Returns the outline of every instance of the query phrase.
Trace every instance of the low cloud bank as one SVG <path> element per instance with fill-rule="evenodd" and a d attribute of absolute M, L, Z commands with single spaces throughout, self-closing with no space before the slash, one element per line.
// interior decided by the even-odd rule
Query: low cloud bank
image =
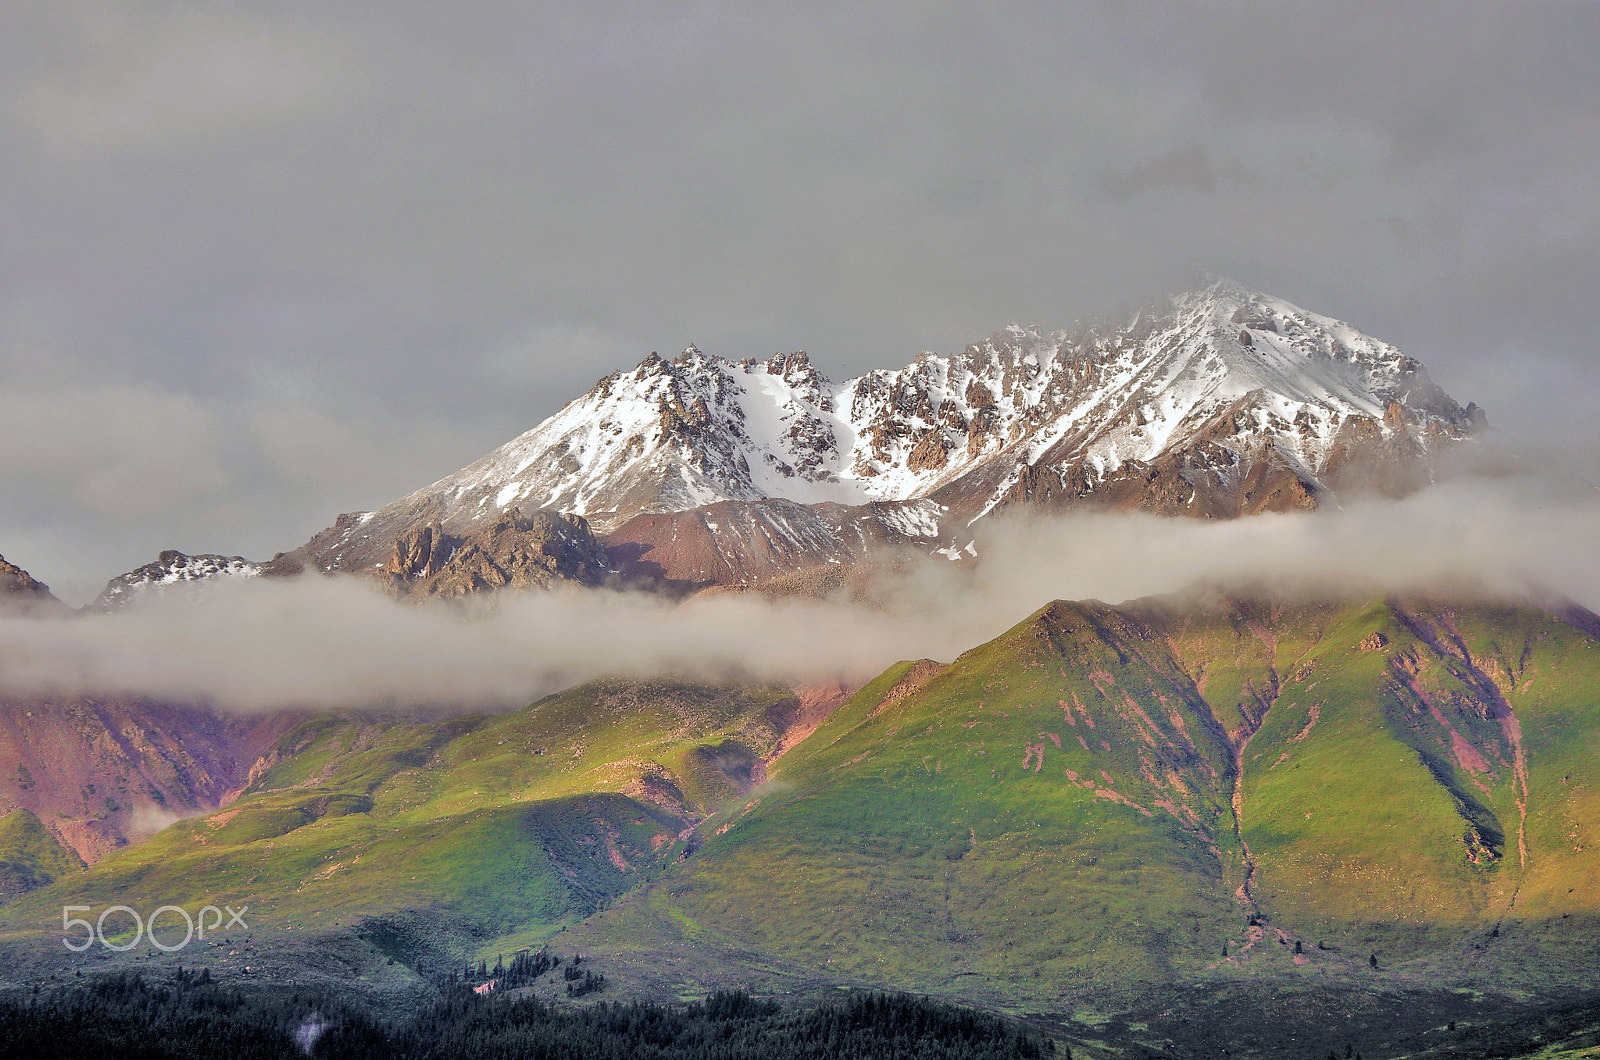
<path fill-rule="evenodd" d="M 923 558 L 873 586 L 873 606 L 845 601 L 771 600 L 752 594 L 728 594 L 675 604 L 642 594 L 569 591 L 511 596 L 469 610 L 396 604 L 354 579 L 232 582 L 164 597 L 123 614 L 54 621 L 0 617 L 0 692 L 25 695 L 98 692 L 210 701 L 236 709 L 393 706 L 456 709 L 508 706 L 597 675 L 731 677 L 793 681 L 866 678 L 896 659 L 926 656 L 948 659 L 1002 631 L 1053 598 L 1123 600 L 1206 584 L 1284 594 L 1372 594 L 1423 590 L 1511 597 L 1555 594 L 1600 609 L 1600 567 L 1593 555 L 1600 532 L 1600 493 L 1589 487 L 1479 484 L 1439 486 L 1407 501 L 1353 505 L 1346 510 L 1211 523 L 1127 515 L 998 520 L 981 528 L 975 565 Z"/>

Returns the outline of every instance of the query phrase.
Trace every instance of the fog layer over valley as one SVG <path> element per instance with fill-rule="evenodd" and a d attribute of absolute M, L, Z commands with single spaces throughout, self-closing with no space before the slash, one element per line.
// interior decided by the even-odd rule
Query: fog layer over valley
<path fill-rule="evenodd" d="M 1600 523 L 1600 493 L 1591 488 L 1459 479 L 1400 502 L 1365 502 L 1315 514 L 1271 515 L 1214 523 L 1125 514 L 985 520 L 978 528 L 975 562 L 920 556 L 845 582 L 855 588 L 824 599 L 801 594 L 783 598 L 752 591 L 696 596 L 680 603 L 643 593 L 578 590 L 503 595 L 462 606 L 397 604 L 358 579 L 314 576 L 217 583 L 151 600 L 122 614 L 60 618 L 0 617 L 0 692 L 12 695 L 120 693 L 209 702 L 235 709 L 378 707 L 481 709 L 508 707 L 597 675 L 674 675 L 801 682 L 866 679 L 897 659 L 949 658 L 997 634 L 1051 599 L 1123 600 L 1203 586 L 1229 591 L 1264 591 L 1278 596 L 1412 592 L 1562 599 L 1600 609 L 1600 569 L 1593 561 L 1593 528 Z"/>

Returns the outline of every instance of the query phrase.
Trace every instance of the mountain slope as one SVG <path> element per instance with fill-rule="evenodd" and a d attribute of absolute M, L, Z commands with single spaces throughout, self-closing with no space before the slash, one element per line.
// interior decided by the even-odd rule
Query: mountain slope
<path fill-rule="evenodd" d="M 247 903 L 254 912 L 248 950 L 185 952 L 180 960 L 253 976 L 410 977 L 382 960 L 435 967 L 561 939 L 626 991 L 673 998 L 741 984 L 774 991 L 829 992 L 837 985 L 896 987 L 1050 1016 L 1083 1032 L 1119 1012 L 1118 1032 L 1162 1052 L 1160 1027 L 1227 1047 L 1240 1020 L 1265 1056 L 1289 1040 L 1279 1021 L 1320 1029 L 1362 1012 L 1362 1035 L 1404 1025 L 1411 1033 L 1587 988 L 1600 931 L 1600 835 L 1600 620 L 1582 611 L 1420 599 L 1298 604 L 1207 597 L 1053 604 L 951 663 L 902 662 L 863 688 L 797 743 L 819 714 L 785 690 L 721 688 L 667 682 L 595 682 L 507 715 L 415 722 L 334 715 L 305 720 L 264 755 L 241 798 L 0 908 L 7 953 L 48 975 L 37 933 L 63 903 Z"/>
<path fill-rule="evenodd" d="M 64 614 L 68 609 L 50 591 L 48 586 L 36 580 L 25 570 L 7 561 L 0 555 L 0 613 L 19 613 L 32 615 L 47 614 Z"/>
<path fill-rule="evenodd" d="M 38 888 L 82 869 L 85 864 L 45 829 L 36 815 L 26 810 L 16 810 L 0 818 L 0 900 Z"/>
<path fill-rule="evenodd" d="M 213 810 L 235 789 L 246 784 L 250 767 L 299 716 L 291 714 L 229 715 L 201 707 L 170 704 L 122 696 L 41 696 L 0 696 L 0 815 L 19 809 L 33 812 L 75 855 L 91 863 L 120 847 L 158 831 L 178 817 Z"/>
<path fill-rule="evenodd" d="M 71 884 L 80 899 L 237 899 L 269 912 L 260 930 L 324 933 L 428 908 L 442 916 L 433 949 L 535 943 L 587 915 L 570 940 L 639 989 L 671 995 L 768 976 L 885 985 L 1044 1009 L 1132 1003 L 1174 984 L 1337 981 L 1357 990 L 1572 986 L 1600 937 L 1600 905 L 1586 882 L 1599 870 L 1600 622 L 1587 613 L 1421 600 L 1285 605 L 1262 600 L 1160 599 L 1120 606 L 1056 603 L 951 664 L 901 663 L 858 692 L 796 745 L 788 737 L 808 710 L 786 692 L 600 681 L 507 715 L 410 724 L 331 716 L 306 720 L 261 759 L 239 801 L 104 859 Z M 5 914 L 13 930 L 60 896 L 46 887 Z"/>
<path fill-rule="evenodd" d="M 546 698 L 517 713 L 423 721 L 326 715 L 307 718 L 280 738 L 257 762 L 242 794 L 220 811 L 180 821 L 141 845 L 118 851 L 70 882 L 71 902 L 247 904 L 258 911 L 252 927 L 269 935 L 346 931 L 397 932 L 425 950 L 518 931 L 542 941 L 561 925 L 591 913 L 683 852 L 693 826 L 711 808 L 759 783 L 789 729 L 806 721 L 804 704 L 787 690 L 705 686 L 665 682 L 599 682 Z M 67 892 L 46 887 L 0 911 L 0 930 L 25 932 Z M 433 926 L 412 939 L 412 918 L 425 910 Z"/>
<path fill-rule="evenodd" d="M 1057 603 L 946 668 L 901 666 L 868 685 L 778 765 L 772 783 L 718 824 L 697 855 L 580 930 L 580 945 L 607 953 L 648 989 L 679 992 L 784 971 L 957 995 L 1038 1011 L 1137 1004 L 1176 984 L 1345 983 L 1352 989 L 1555 989 L 1582 985 L 1600 932 L 1600 902 L 1587 882 L 1598 870 L 1600 645 L 1590 616 L 1422 601 L 1288 607 L 1244 600 L 1215 605 L 1159 601 L 1121 607 Z"/>
<path fill-rule="evenodd" d="M 1440 457 L 1482 425 L 1482 414 L 1445 395 L 1417 361 L 1347 325 L 1225 282 L 1144 309 L 1125 323 L 1049 333 L 1014 325 L 952 357 L 924 354 L 907 367 L 832 383 L 802 353 L 730 362 L 690 348 L 671 362 L 652 354 L 631 371 L 614 373 L 538 426 L 465 468 L 375 512 L 345 517 L 295 555 L 318 568 L 371 572 L 387 562 L 394 541 L 427 530 L 438 540 L 471 534 L 515 509 L 557 511 L 581 517 L 629 559 L 646 559 L 665 580 L 743 582 L 823 562 L 850 562 L 884 546 L 961 547 L 971 522 L 1017 502 L 1054 508 L 1088 504 L 1212 518 L 1315 507 L 1332 491 L 1407 493 L 1429 482 Z M 715 522 L 703 547 L 668 549 L 683 533 L 702 534 Z"/>

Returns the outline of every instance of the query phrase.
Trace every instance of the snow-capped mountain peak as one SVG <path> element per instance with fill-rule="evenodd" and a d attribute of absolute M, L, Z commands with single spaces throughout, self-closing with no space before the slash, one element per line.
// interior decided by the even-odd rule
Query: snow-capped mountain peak
<path fill-rule="evenodd" d="M 1211 517 L 1316 505 L 1327 491 L 1360 488 L 1404 493 L 1429 479 L 1435 450 L 1468 438 L 1482 415 L 1451 400 L 1412 358 L 1349 325 L 1224 281 L 1142 309 L 1127 320 L 1054 332 L 1014 323 L 952 355 L 924 353 L 899 370 L 875 370 L 836 384 L 799 352 L 731 361 L 690 346 L 670 361 L 652 353 L 630 370 L 612 373 L 539 425 L 462 470 L 351 524 L 349 533 L 374 543 L 425 523 L 464 534 L 515 509 L 557 511 L 583 517 L 601 535 L 613 534 L 635 517 L 688 511 L 723 502 L 861 506 L 933 501 L 945 535 L 1012 503 L 1074 504 L 1092 502 Z M 775 541 L 793 530 L 793 511 L 779 519 L 771 507 L 748 528 Z"/>

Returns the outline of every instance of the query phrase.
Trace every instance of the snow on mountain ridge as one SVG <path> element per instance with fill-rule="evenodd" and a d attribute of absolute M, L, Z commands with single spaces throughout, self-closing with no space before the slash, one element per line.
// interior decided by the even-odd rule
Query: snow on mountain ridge
<path fill-rule="evenodd" d="M 1381 421 L 1392 402 L 1459 427 L 1468 415 L 1428 380 L 1422 367 L 1399 351 L 1346 325 L 1273 298 L 1221 283 L 1140 313 L 1120 328 L 1053 332 L 1013 325 L 951 357 L 926 353 L 901 370 L 876 370 L 834 385 L 802 353 L 733 362 L 690 348 L 672 362 L 652 354 L 631 371 L 613 373 L 540 425 L 470 466 L 407 499 L 441 504 L 445 521 L 475 520 L 514 506 L 551 508 L 583 515 L 602 531 L 639 512 L 685 510 L 718 501 L 780 497 L 804 503 L 902 501 L 931 494 L 1004 451 L 1028 466 L 1072 440 L 1056 457 L 1078 458 L 1103 476 L 1131 461 L 1151 461 L 1234 403 L 1251 401 L 1259 430 L 1272 433 L 1284 453 L 1317 474 L 1339 425 L 1355 416 Z"/>
<path fill-rule="evenodd" d="M 137 600 L 174 586 L 222 578 L 248 578 L 260 576 L 264 565 L 246 560 L 242 557 L 211 554 L 187 555 L 174 550 L 160 552 L 157 560 L 110 580 L 98 598 L 87 606 L 87 610 L 109 612 L 119 611 Z"/>
<path fill-rule="evenodd" d="M 718 541 L 707 549 L 755 547 L 788 557 L 801 515 L 779 503 L 867 510 L 866 524 L 844 514 L 802 520 L 839 562 L 869 536 L 961 546 L 958 530 L 1003 505 L 1099 503 L 1208 518 L 1316 506 L 1320 495 L 1347 486 L 1400 494 L 1432 475 L 1433 448 L 1466 438 L 1480 421 L 1431 382 L 1422 366 L 1390 345 L 1287 302 L 1221 282 L 1141 310 L 1126 321 L 1052 332 L 1013 324 L 951 356 L 925 352 L 900 370 L 880 369 L 834 384 L 802 352 L 731 361 L 690 347 L 671 361 L 652 353 L 631 370 L 611 373 L 547 420 L 463 469 L 373 513 L 344 518 L 317 540 L 319 569 L 382 568 L 388 542 L 426 525 L 461 536 L 515 511 L 550 510 L 583 518 L 600 535 L 613 535 L 637 517 L 683 513 L 721 503 L 765 505 L 741 518 L 740 545 L 725 524 L 701 527 Z M 635 549 L 665 556 L 682 525 L 655 521 Z"/>

